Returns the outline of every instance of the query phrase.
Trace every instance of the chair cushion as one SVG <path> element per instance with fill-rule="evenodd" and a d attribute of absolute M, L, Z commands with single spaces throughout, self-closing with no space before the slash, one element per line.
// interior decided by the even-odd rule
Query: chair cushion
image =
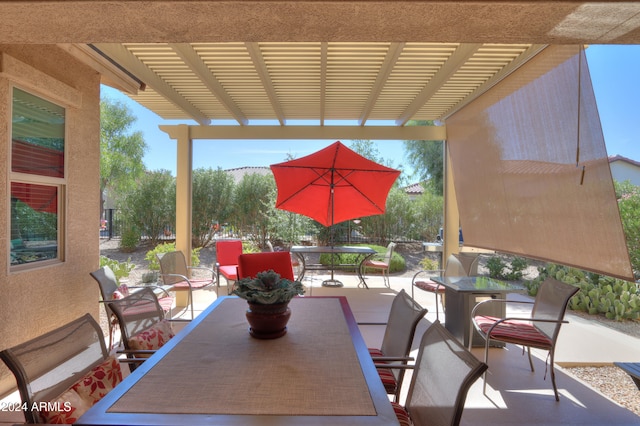
<path fill-rule="evenodd" d="M 112 295 L 112 299 L 117 300 L 121 299 L 129 295 L 130 294 L 129 289 L 124 283 L 123 285 L 121 285 L 114 291 Z"/>
<path fill-rule="evenodd" d="M 163 346 L 167 341 L 175 335 L 168 320 L 162 320 L 155 324 L 151 327 L 141 332 L 129 339 L 129 345 L 132 350 L 156 350 Z"/>
<path fill-rule="evenodd" d="M 368 348 L 368 349 L 370 356 L 375 357 L 381 357 L 385 356 L 383 352 L 379 349 L 375 348 Z"/>
<path fill-rule="evenodd" d="M 445 291 L 445 287 L 433 281 L 429 280 L 425 281 L 418 281 L 414 282 L 414 285 L 420 289 L 426 291 L 434 293 L 438 292 L 439 293 L 444 293 Z"/>
<path fill-rule="evenodd" d="M 202 288 L 212 284 L 213 281 L 210 279 L 190 279 L 188 283 L 186 280 L 184 280 L 171 284 L 175 290 L 185 290 L 189 288 L 189 282 L 192 289 Z"/>
<path fill-rule="evenodd" d="M 226 279 L 231 280 L 237 280 L 237 265 L 222 265 L 218 267 L 220 272 Z"/>
<path fill-rule="evenodd" d="M 91 407 L 91 403 L 83 398 L 74 390 L 68 389 L 57 398 L 51 401 L 39 411 L 40 417 L 45 424 L 72 424 L 76 422 L 82 414 L 83 414 Z"/>
<path fill-rule="evenodd" d="M 373 260 L 369 260 L 364 263 L 364 266 L 371 268 L 387 269 L 389 266 L 388 264 L 382 261 Z"/>
<path fill-rule="evenodd" d="M 377 369 L 378 373 L 388 395 L 389 394 L 394 394 L 397 390 L 397 381 L 391 369 L 389 369 L 378 367 Z M 383 352 L 379 349 L 373 348 L 368 348 L 369 353 L 373 357 L 381 357 L 385 356 Z M 385 361 L 376 361 L 377 364 L 386 363 Z"/>
<path fill-rule="evenodd" d="M 396 416 L 400 425 L 403 426 L 411 426 L 414 424 L 413 423 L 410 418 L 408 412 L 399 404 L 395 402 L 391 402 L 393 408 Z"/>
<path fill-rule="evenodd" d="M 158 301 L 163 310 L 163 311 L 167 312 L 171 310 L 173 306 L 174 301 L 173 297 L 165 296 L 167 297 L 158 298 Z"/>
<path fill-rule="evenodd" d="M 552 341 L 530 322 L 513 320 L 511 321 L 505 321 L 501 323 L 492 330 L 490 338 L 504 342 L 536 347 L 544 349 L 548 349 L 552 347 Z M 480 329 L 486 334 L 494 323 L 501 319 L 496 317 L 486 316 L 476 316 L 474 320 Z"/>
<path fill-rule="evenodd" d="M 91 406 L 101 399 L 118 384 L 122 381 L 122 374 L 118 360 L 114 356 L 110 356 L 101 364 L 95 367 L 73 386 L 71 389 L 77 392 L 80 397 L 87 401 Z"/>

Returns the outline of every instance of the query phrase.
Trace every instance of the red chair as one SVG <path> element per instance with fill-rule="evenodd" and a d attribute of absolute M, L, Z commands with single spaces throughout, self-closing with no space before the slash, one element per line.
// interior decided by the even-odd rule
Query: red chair
<path fill-rule="evenodd" d="M 281 276 L 281 278 L 294 281 L 294 276 L 290 253 L 285 251 L 278 252 L 270 252 L 243 254 L 238 257 L 238 264 L 237 279 L 252 277 L 256 277 L 257 273 L 269 270 L 273 270 Z"/>
<path fill-rule="evenodd" d="M 230 294 L 234 283 L 237 279 L 238 258 L 242 253 L 242 240 L 221 240 L 216 242 L 216 270 L 218 283 L 220 283 L 220 275 L 224 276 L 227 283 L 227 288 L 228 294 Z"/>

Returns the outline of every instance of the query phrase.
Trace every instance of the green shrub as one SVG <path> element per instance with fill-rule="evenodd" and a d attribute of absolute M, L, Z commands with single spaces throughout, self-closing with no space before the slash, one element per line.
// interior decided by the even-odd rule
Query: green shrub
<path fill-rule="evenodd" d="M 489 276 L 492 278 L 501 279 L 511 281 L 520 281 L 523 277 L 523 271 L 528 267 L 528 263 L 526 259 L 519 257 L 514 257 L 509 264 L 504 261 L 498 256 L 492 256 L 487 262 L 486 266 L 489 270 Z"/>
<path fill-rule="evenodd" d="M 121 278 L 125 278 L 129 276 L 130 272 L 135 268 L 135 264 L 132 263 L 130 258 L 125 262 L 121 262 L 114 259 L 111 259 L 105 256 L 100 256 L 100 267 L 108 266 L 114 273 L 119 284 Z"/>
<path fill-rule="evenodd" d="M 439 269 L 439 265 L 438 262 L 428 257 L 423 258 L 419 263 L 422 269 L 428 271 L 434 271 Z"/>
<path fill-rule="evenodd" d="M 405 260 L 401 255 L 394 251 L 391 259 L 389 271 L 391 273 L 402 271 L 406 269 L 406 264 Z M 359 258 L 358 254 L 344 253 L 339 254 L 334 254 L 334 264 L 355 264 Z M 382 246 L 372 245 L 365 245 L 375 250 L 379 254 L 375 257 L 381 257 L 385 255 L 387 248 Z M 327 266 L 331 265 L 331 255 L 327 253 L 320 255 L 320 263 Z M 375 272 L 373 269 L 366 269 L 366 273 Z M 358 246 L 366 246 L 364 245 L 355 245 Z"/>
<path fill-rule="evenodd" d="M 135 227 L 131 226 L 123 230 L 120 243 L 120 250 L 124 252 L 134 252 L 140 240 L 141 236 L 139 231 Z"/>
<path fill-rule="evenodd" d="M 175 243 L 166 243 L 162 244 L 158 244 L 154 249 L 148 251 L 145 256 L 145 260 L 147 260 L 149 264 L 149 269 L 152 271 L 156 271 L 160 269 L 160 266 L 158 261 L 157 254 L 166 253 L 176 251 Z M 201 248 L 192 248 L 191 262 L 191 266 L 199 266 L 200 262 L 199 255 Z"/>
<path fill-rule="evenodd" d="M 493 256 L 487 260 L 486 266 L 489 271 L 489 275 L 491 278 L 502 279 L 504 274 L 504 269 L 506 268 L 506 264 L 499 256 Z"/>
<path fill-rule="evenodd" d="M 531 295 L 535 296 L 541 283 L 548 277 L 579 287 L 581 291 L 576 294 L 569 302 L 569 309 L 583 311 L 593 315 L 601 314 L 607 318 L 618 321 L 627 320 L 640 320 L 640 286 L 635 283 L 583 271 L 579 269 L 555 264 L 549 264 L 538 268 L 539 276 L 534 280 L 525 283 Z"/>

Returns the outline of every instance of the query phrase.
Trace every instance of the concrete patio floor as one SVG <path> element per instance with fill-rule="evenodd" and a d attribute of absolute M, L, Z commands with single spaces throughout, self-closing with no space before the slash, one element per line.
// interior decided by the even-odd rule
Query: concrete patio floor
<path fill-rule="evenodd" d="M 562 365 L 590 364 L 595 365 L 610 364 L 614 361 L 637 361 L 640 356 L 640 340 L 581 317 L 569 313 L 566 318 L 570 323 L 563 326 L 556 352 L 556 380 L 560 394 L 560 401 L 556 402 L 553 395 L 550 378 L 544 379 L 546 352 L 533 350 L 536 371 L 532 373 L 520 347 L 508 345 L 504 348 L 490 348 L 487 394 L 483 395 L 481 379 L 475 383 L 468 394 L 461 425 L 640 425 L 640 417 L 609 399 L 600 393 L 563 370 Z M 404 277 L 391 277 L 391 289 L 385 288 L 381 277 L 367 277 L 369 289 L 357 288 L 357 278 L 353 275 L 335 275 L 343 283 L 344 287 L 322 287 L 321 282 L 329 276 L 312 274 L 304 278 L 304 285 L 313 287 L 307 295 L 320 296 L 335 295 L 346 296 L 358 322 L 385 322 L 394 295 L 403 288 L 410 293 L 412 279 Z M 413 348 L 413 356 L 417 354 L 416 346 L 422 334 L 435 318 L 435 299 L 433 295 L 416 289 L 415 299 L 428 310 L 427 316 L 418 326 Z M 361 331 L 368 346 L 378 347 L 384 334 L 384 326 L 362 325 Z M 194 293 L 196 315 L 217 298 L 214 290 L 203 290 Z M 13 424 L 22 421 L 15 413 L 0 412 L 0 425 Z M 483 358 L 483 348 L 474 348 L 473 352 L 479 359 Z M 220 287 L 220 295 L 226 295 L 226 285 Z M 446 321 L 440 308 L 440 321 Z M 403 399 L 408 383 L 408 377 L 404 385 Z M 510 295 L 516 298 L 526 297 L 519 295 Z"/>

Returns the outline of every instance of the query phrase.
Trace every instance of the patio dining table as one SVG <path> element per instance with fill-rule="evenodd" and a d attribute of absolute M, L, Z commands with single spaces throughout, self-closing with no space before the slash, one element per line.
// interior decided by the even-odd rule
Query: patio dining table
<path fill-rule="evenodd" d="M 398 425 L 396 417 L 345 297 L 295 297 L 290 304 L 292 313 L 287 333 L 278 339 L 262 340 L 250 337 L 245 316 L 247 302 L 235 297 L 221 297 L 82 416 L 76 425 L 327 425 Z"/>
<path fill-rule="evenodd" d="M 333 273 L 335 269 L 353 269 L 357 273 L 359 280 L 358 286 L 368 287 L 364 277 L 364 263 L 377 253 L 374 249 L 364 246 L 292 246 L 290 250 L 300 261 L 302 268 L 297 280 L 302 280 L 307 270 L 329 270 Z M 327 254 L 351 254 L 355 255 L 355 262 L 346 264 L 325 265 L 320 263 L 309 263 L 308 255 L 316 255 Z"/>

